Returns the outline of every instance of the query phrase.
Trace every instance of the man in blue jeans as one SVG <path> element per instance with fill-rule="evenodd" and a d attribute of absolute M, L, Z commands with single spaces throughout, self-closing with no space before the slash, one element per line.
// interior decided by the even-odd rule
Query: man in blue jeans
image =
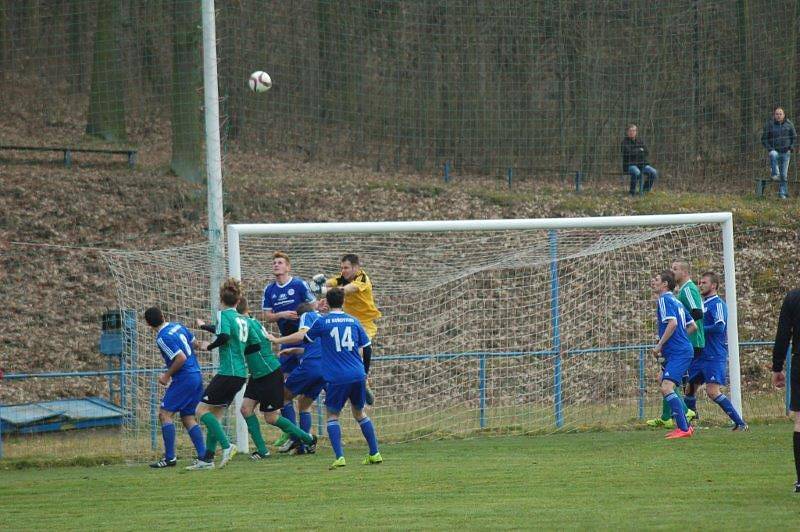
<path fill-rule="evenodd" d="M 771 179 L 779 182 L 779 195 L 780 199 L 786 199 L 788 194 L 787 178 L 791 152 L 797 138 L 795 127 L 790 120 L 786 119 L 784 110 L 780 107 L 775 107 L 772 118 L 765 124 L 761 139 L 763 146 L 767 149 L 771 168 Z"/>
<path fill-rule="evenodd" d="M 637 137 L 638 129 L 635 124 L 628 124 L 626 131 L 626 137 L 623 139 L 621 147 L 622 155 L 622 164 L 623 172 L 630 174 L 630 195 L 636 194 L 638 182 L 646 175 L 646 179 L 642 184 L 642 189 L 645 193 L 650 191 L 658 175 L 656 169 L 649 165 L 647 160 L 648 156 L 648 151 L 646 146 L 642 140 Z"/>

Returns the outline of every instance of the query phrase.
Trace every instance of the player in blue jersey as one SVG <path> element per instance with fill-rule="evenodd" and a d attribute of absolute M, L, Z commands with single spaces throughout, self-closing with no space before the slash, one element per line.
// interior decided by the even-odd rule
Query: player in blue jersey
<path fill-rule="evenodd" d="M 285 400 L 290 401 L 297 396 L 298 402 L 300 429 L 310 433 L 312 422 L 311 408 L 314 402 L 325 387 L 325 382 L 322 372 L 322 349 L 321 340 L 317 339 L 311 343 L 304 343 L 303 347 L 296 347 L 284 349 L 281 353 L 285 355 L 291 355 L 301 357 L 300 364 L 285 381 Z M 292 344 L 303 341 L 306 333 L 321 316 L 311 303 L 306 302 L 299 305 L 296 311 L 299 317 L 299 323 L 298 332 L 286 337 L 267 336 L 273 342 L 283 344 Z M 301 443 L 296 450 L 296 454 L 314 453 L 314 449 Z"/>
<path fill-rule="evenodd" d="M 344 301 L 344 292 L 338 288 L 334 288 L 326 293 L 326 300 L 330 310 L 328 314 L 317 319 L 306 333 L 307 342 L 321 341 L 322 355 L 322 373 L 326 383 L 327 431 L 336 459 L 331 466 L 332 470 L 346 465 L 342 447 L 339 415 L 345 404 L 349 400 L 354 418 L 358 422 L 369 447 L 369 455 L 362 461 L 365 465 L 382 463 L 373 423 L 363 410 L 366 400 L 366 375 L 361 354 L 363 348 L 370 345 L 370 341 L 365 330 L 357 319 L 345 313 L 342 309 Z"/>
<path fill-rule="evenodd" d="M 657 297 L 657 322 L 659 339 L 653 350 L 654 354 L 664 360 L 660 386 L 662 394 L 670 406 L 677 428 L 667 434 L 666 439 L 691 437 L 694 431 L 689 425 L 680 400 L 674 391 L 676 385 L 680 385 L 683 377 L 692 361 L 694 351 L 688 335 L 697 329 L 691 317 L 687 317 L 683 306 L 672 293 L 676 285 L 675 277 L 671 270 L 665 270 L 651 279 L 651 289 Z"/>
<path fill-rule="evenodd" d="M 280 251 L 276 251 L 273 255 L 272 267 L 275 280 L 266 286 L 263 293 L 262 308 L 265 313 L 265 321 L 276 323 L 282 336 L 286 336 L 298 331 L 299 320 L 296 310 L 299 304 L 306 302 L 315 302 L 316 300 L 308 284 L 300 278 L 291 276 L 291 263 L 288 255 Z M 281 370 L 284 376 L 288 378 L 293 370 L 299 365 L 299 358 L 295 356 L 280 356 Z M 281 410 L 281 415 L 293 423 L 297 422 L 293 401 L 289 401 Z M 287 433 L 283 433 L 274 444 L 280 451 L 285 452 L 290 449 L 292 443 Z M 292 345 L 281 345 L 280 350 L 296 347 L 303 347 L 300 343 Z"/>
<path fill-rule="evenodd" d="M 727 313 L 727 306 L 717 293 L 719 285 L 719 277 L 715 272 L 707 271 L 702 274 L 699 283 L 699 290 L 703 298 L 703 305 L 704 309 L 703 324 L 705 335 L 705 346 L 699 359 L 693 360 L 689 370 L 689 380 L 700 385 L 705 384 L 706 392 L 709 398 L 719 405 L 734 423 L 733 431 L 745 431 L 749 428 L 727 397 L 721 392 L 720 388 L 727 384 L 728 368 Z"/>
<path fill-rule="evenodd" d="M 158 416 L 161 426 L 165 452 L 163 459 L 151 464 L 150 467 L 157 468 L 173 467 L 177 463 L 175 448 L 176 432 L 173 420 L 175 412 L 180 412 L 181 420 L 195 447 L 198 459 L 202 459 L 207 453 L 201 428 L 195 417 L 195 411 L 203 393 L 203 383 L 200 367 L 194 352 L 195 338 L 189 330 L 179 323 L 166 322 L 159 307 L 152 307 L 145 311 L 144 318 L 149 327 L 156 332 L 156 344 L 165 362 L 166 371 L 157 378 L 160 384 L 168 386 L 161 402 Z"/>

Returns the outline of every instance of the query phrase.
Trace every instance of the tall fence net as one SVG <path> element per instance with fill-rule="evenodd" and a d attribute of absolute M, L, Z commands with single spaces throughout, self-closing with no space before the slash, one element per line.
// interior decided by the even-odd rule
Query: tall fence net
<path fill-rule="evenodd" d="M 636 123 L 663 184 L 686 188 L 737 184 L 750 187 L 754 177 L 769 175 L 761 133 L 775 105 L 782 105 L 791 120 L 800 109 L 800 14 L 795 0 L 777 0 L 769 3 L 686 0 L 660 3 L 605 1 L 589 3 L 572 0 L 477 2 L 463 0 L 340 2 L 326 0 L 286 2 L 217 2 L 218 63 L 224 147 L 229 157 L 245 158 L 291 152 L 313 160 L 344 159 L 375 168 L 399 167 L 432 173 L 447 163 L 455 174 L 513 175 L 517 178 L 558 179 L 580 172 L 590 179 L 619 180 L 624 173 L 619 149 L 628 123 Z M 123 146 L 137 148 L 140 165 L 169 165 L 180 174 L 197 180 L 203 175 L 200 1 L 184 0 L 145 2 L 105 1 L 4 0 L 0 6 L 0 103 L 9 112 L 0 126 L 0 143 L 22 145 Z M 275 86 L 265 94 L 252 94 L 247 87 L 248 74 L 259 69 L 270 73 Z M 789 180 L 797 180 L 794 165 Z"/>

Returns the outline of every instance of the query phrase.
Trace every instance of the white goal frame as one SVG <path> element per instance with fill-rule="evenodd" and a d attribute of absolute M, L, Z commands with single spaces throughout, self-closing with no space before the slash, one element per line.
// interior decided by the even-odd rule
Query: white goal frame
<path fill-rule="evenodd" d="M 729 381 L 731 399 L 736 410 L 742 415 L 742 405 L 734 250 L 733 219 L 731 212 L 707 213 L 567 218 L 471 220 L 372 222 L 259 224 L 228 224 L 227 229 L 228 275 L 241 280 L 240 236 L 275 235 L 293 235 L 339 233 L 374 233 L 529 230 L 586 229 L 680 225 L 693 224 L 719 224 L 721 228 L 726 302 L 728 309 L 727 335 L 729 354 Z M 236 402 L 237 408 L 237 445 L 242 452 L 247 452 L 248 436 L 246 425 L 239 411 L 243 391 L 239 392 Z"/>

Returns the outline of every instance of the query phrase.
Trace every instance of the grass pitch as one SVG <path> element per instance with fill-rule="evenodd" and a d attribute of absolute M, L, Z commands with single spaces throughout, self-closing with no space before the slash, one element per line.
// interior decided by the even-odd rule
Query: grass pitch
<path fill-rule="evenodd" d="M 784 422 L 771 425 L 755 425 L 750 433 L 734 433 L 722 428 L 699 429 L 693 439 L 666 442 L 661 431 L 605 432 L 432 441 L 383 446 L 384 465 L 361 466 L 365 448 L 353 446 L 346 448 L 348 467 L 331 472 L 326 468 L 333 459 L 329 448 L 321 448 L 315 456 L 274 456 L 264 462 L 252 462 L 240 455 L 226 469 L 186 473 L 181 467 L 154 471 L 144 466 L 114 466 L 0 469 L 0 529 L 236 529 L 277 527 L 282 529 L 491 528 L 643 528 L 786 529 L 796 526 L 800 496 L 792 493 L 794 475 L 791 448 L 791 424 Z"/>

